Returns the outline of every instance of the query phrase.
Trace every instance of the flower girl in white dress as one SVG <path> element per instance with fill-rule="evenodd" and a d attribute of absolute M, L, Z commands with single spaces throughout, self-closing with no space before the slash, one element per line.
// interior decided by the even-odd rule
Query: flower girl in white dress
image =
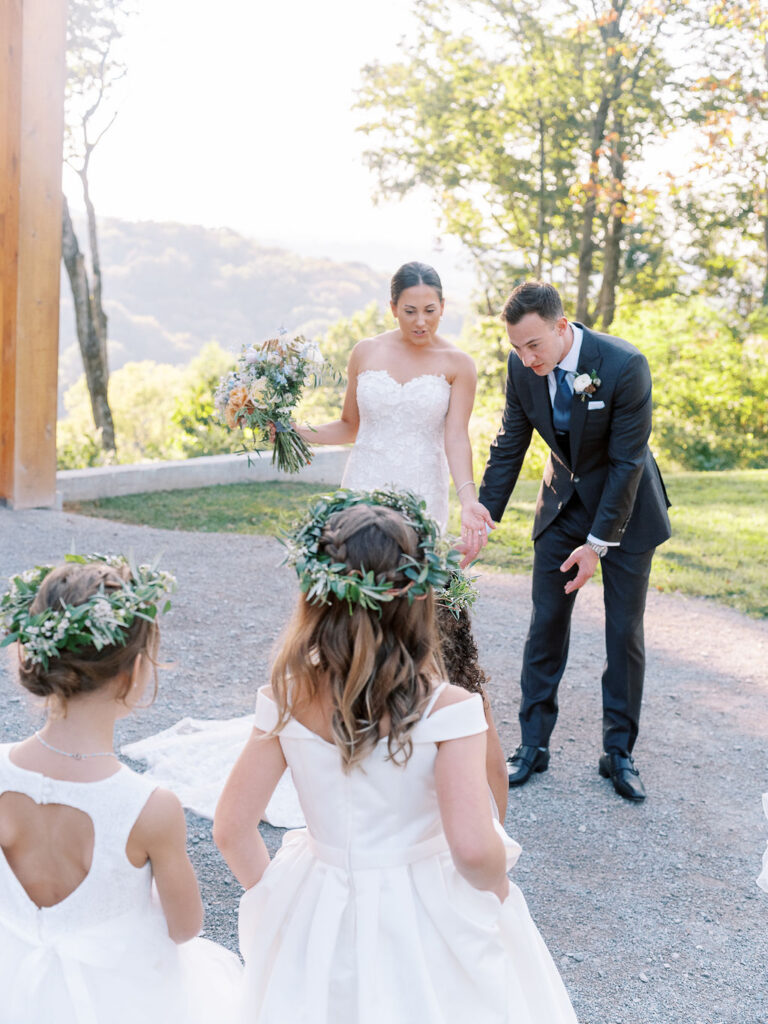
<path fill-rule="evenodd" d="M 315 509 L 314 518 L 295 538 L 306 554 L 297 564 L 303 593 L 275 661 L 270 685 L 259 690 L 253 731 L 225 787 L 214 819 L 214 838 L 245 890 L 240 909 L 240 944 L 246 967 L 241 1021 L 256 1024 L 575 1024 L 576 1019 L 560 976 L 518 890 L 506 877 L 520 850 L 492 816 L 485 767 L 486 724 L 481 696 L 442 682 L 432 589 L 444 585 L 446 562 L 433 528 L 415 504 L 389 496 L 380 504 L 355 494 Z M 257 827 L 261 814 L 287 763 L 291 767 L 308 828 L 287 833 L 272 863 Z"/>
<path fill-rule="evenodd" d="M 11 590 L 0 600 L 0 619 L 8 642 L 19 642 L 19 678 L 26 689 L 46 702 L 49 717 L 39 732 L 20 742 L 0 745 L 0 1024 L 212 1024 L 231 1019 L 242 967 L 234 955 L 196 936 L 202 924 L 202 907 L 197 881 L 187 855 L 185 819 L 178 798 L 120 764 L 112 748 L 115 722 L 134 708 L 152 682 L 159 636 L 155 618 L 173 578 L 148 566 L 130 567 L 123 559 L 89 556 L 55 568 L 43 566 L 11 579 Z"/>

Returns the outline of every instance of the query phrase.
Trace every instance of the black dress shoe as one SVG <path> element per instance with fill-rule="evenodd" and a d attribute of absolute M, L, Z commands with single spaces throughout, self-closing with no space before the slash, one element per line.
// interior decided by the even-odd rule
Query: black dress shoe
<path fill-rule="evenodd" d="M 541 750 L 538 746 L 519 745 L 513 756 L 507 759 L 507 763 L 509 786 L 521 785 L 526 782 L 532 773 L 540 773 L 547 770 L 549 762 L 549 753 L 548 749 Z"/>
<path fill-rule="evenodd" d="M 639 802 L 646 798 L 646 793 L 638 771 L 634 766 L 634 762 L 631 756 L 615 752 L 602 754 L 599 760 L 599 774 L 605 778 L 610 778 L 615 790 L 619 795 L 628 800 Z"/>

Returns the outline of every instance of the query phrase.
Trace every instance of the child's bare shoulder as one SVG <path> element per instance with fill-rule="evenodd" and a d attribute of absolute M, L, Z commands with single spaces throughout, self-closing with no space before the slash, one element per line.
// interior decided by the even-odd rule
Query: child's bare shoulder
<path fill-rule="evenodd" d="M 449 683 L 441 692 L 432 710 L 432 713 L 445 707 L 455 704 L 461 703 L 471 699 L 474 695 L 463 688 Z"/>
<path fill-rule="evenodd" d="M 137 820 L 133 832 L 135 838 L 139 836 L 148 841 L 156 840 L 180 828 L 186 829 L 184 811 L 180 800 L 172 791 L 158 786 L 150 795 Z"/>

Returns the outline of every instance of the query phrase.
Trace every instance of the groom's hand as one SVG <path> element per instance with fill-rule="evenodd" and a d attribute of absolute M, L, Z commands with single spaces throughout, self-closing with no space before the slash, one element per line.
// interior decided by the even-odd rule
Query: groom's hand
<path fill-rule="evenodd" d="M 593 575 L 596 569 L 599 558 L 598 554 L 590 547 L 586 545 L 581 545 L 575 549 L 560 567 L 561 572 L 568 572 L 574 565 L 578 565 L 578 571 L 576 577 L 565 584 L 565 593 L 569 594 L 581 588 Z"/>

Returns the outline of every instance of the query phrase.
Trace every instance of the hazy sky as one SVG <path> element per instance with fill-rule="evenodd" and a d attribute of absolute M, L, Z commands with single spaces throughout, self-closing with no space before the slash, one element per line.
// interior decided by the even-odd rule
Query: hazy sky
<path fill-rule="evenodd" d="M 351 108 L 363 64 L 374 59 L 396 59 L 399 40 L 411 30 L 410 0 L 142 0 L 135 0 L 137 9 L 124 40 L 128 75 L 122 87 L 118 119 L 100 144 L 92 164 L 92 190 L 99 215 L 228 226 L 267 242 L 280 243 L 311 254 L 360 259 L 390 271 L 406 259 L 422 258 L 436 263 L 448 291 L 465 292 L 469 279 L 461 271 L 457 245 L 448 241 L 442 253 L 436 244 L 438 228 L 427 194 L 376 207 L 372 200 L 374 181 L 360 159 L 367 139 L 354 131 L 357 115 Z M 73 206 L 77 206 L 76 184 L 64 179 Z"/>

